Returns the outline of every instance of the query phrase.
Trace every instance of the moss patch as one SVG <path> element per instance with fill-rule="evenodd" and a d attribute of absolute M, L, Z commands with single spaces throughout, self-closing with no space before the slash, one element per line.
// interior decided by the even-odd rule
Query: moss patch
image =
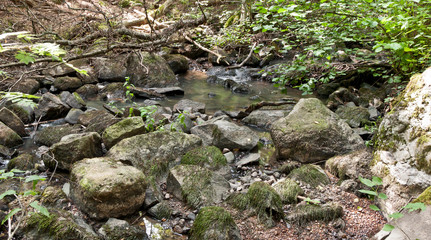
<path fill-rule="evenodd" d="M 200 166 L 208 167 L 212 169 L 217 169 L 223 166 L 227 165 L 227 161 L 220 149 L 214 146 L 205 146 L 203 147 L 196 148 L 194 149 L 189 151 L 183 156 L 181 160 L 181 164 L 199 165 Z"/>
<path fill-rule="evenodd" d="M 273 186 L 274 188 L 279 194 L 281 198 L 283 203 L 294 204 L 292 203 L 297 203 L 297 196 L 304 193 L 302 189 L 296 182 L 292 180 L 287 178 L 277 183 Z"/>
<path fill-rule="evenodd" d="M 308 204 L 296 206 L 292 212 L 291 212 L 287 218 L 289 221 L 297 223 L 300 225 L 302 225 L 311 221 L 316 221 L 316 220 L 328 222 L 340 217 L 343 215 L 343 210 L 341 206 L 333 204 L 329 204 L 320 206 L 321 205 L 315 205 Z"/>
<path fill-rule="evenodd" d="M 320 185 L 326 185 L 330 183 L 330 181 L 328 177 L 321 168 L 315 165 L 309 164 L 305 165 L 304 165 L 299 168 L 292 170 L 288 177 L 294 180 L 300 181 L 313 187 L 316 187 Z"/>
<path fill-rule="evenodd" d="M 220 207 L 215 206 L 211 206 L 202 208 L 197 216 L 195 221 L 191 230 L 190 240 L 213 239 L 221 239 L 217 237 L 222 233 L 227 237 L 229 232 L 232 228 L 236 228 L 236 224 L 228 211 Z"/>
<path fill-rule="evenodd" d="M 184 180 L 184 184 L 182 188 L 182 195 L 183 199 L 185 199 L 188 204 L 197 208 L 202 205 L 206 202 L 213 197 L 213 189 L 209 187 L 211 184 L 212 172 L 207 169 L 202 169 L 201 171 L 197 171 L 193 173 L 188 177 Z"/>
<path fill-rule="evenodd" d="M 421 202 L 428 205 L 431 205 L 431 186 L 426 189 L 425 190 L 425 191 L 420 194 L 418 198 L 413 201 L 414 202 Z"/>

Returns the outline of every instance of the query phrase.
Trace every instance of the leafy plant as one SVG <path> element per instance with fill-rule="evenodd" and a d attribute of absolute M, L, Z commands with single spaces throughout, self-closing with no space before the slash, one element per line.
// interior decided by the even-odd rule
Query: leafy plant
<path fill-rule="evenodd" d="M 33 95 L 29 94 L 25 94 L 20 92 L 8 92 L 0 91 L 0 99 L 6 99 L 12 102 L 13 103 L 21 103 L 36 109 L 37 105 L 33 100 L 36 100 L 41 98 L 38 96 Z"/>
<path fill-rule="evenodd" d="M 386 194 L 379 192 L 378 193 L 379 187 L 383 185 L 383 182 L 381 178 L 374 176 L 373 176 L 371 180 L 365 178 L 359 177 L 360 182 L 372 189 L 370 190 L 366 190 L 362 189 L 358 192 L 364 193 L 368 195 L 374 200 L 376 197 L 384 200 L 388 198 Z M 422 211 L 426 209 L 426 205 L 423 203 L 419 202 L 417 203 L 409 203 L 403 207 L 402 208 L 402 209 L 406 209 L 410 212 L 417 210 L 422 210 Z M 392 219 L 396 219 L 400 218 L 404 216 L 405 215 L 400 212 L 396 212 L 388 216 Z M 395 228 L 394 226 L 389 224 L 385 224 L 382 230 L 387 231 L 391 231 Z M 369 206 L 371 210 L 378 211 L 382 211 L 375 205 L 373 204 Z"/>

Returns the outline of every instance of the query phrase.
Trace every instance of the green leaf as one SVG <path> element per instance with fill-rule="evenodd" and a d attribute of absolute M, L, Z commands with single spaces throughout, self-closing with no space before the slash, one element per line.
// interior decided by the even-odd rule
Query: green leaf
<path fill-rule="evenodd" d="M 59 45 L 58 44 L 50 43 L 38 43 L 40 44 L 36 44 L 31 47 L 32 52 L 42 56 L 54 56 L 58 57 L 67 53 L 65 50 L 61 49 Z"/>
<path fill-rule="evenodd" d="M 382 185 L 383 183 L 382 179 L 380 177 L 374 176 L 372 178 L 372 182 L 376 183 L 374 184 L 377 185 Z"/>
<path fill-rule="evenodd" d="M 370 205 L 369 208 L 375 211 L 380 211 L 380 209 L 375 205 Z"/>
<path fill-rule="evenodd" d="M 426 205 L 425 204 L 421 202 L 416 202 L 418 203 L 410 203 L 403 207 L 404 208 L 409 210 L 409 212 L 416 211 L 414 210 L 419 210 L 424 211 L 426 209 Z"/>
<path fill-rule="evenodd" d="M 384 231 L 388 231 L 388 232 L 392 231 L 395 227 L 394 226 L 389 224 L 385 224 L 382 230 Z"/>
<path fill-rule="evenodd" d="M 374 187 L 376 185 L 375 182 L 372 181 L 368 179 L 364 178 L 363 178 L 359 176 L 359 178 L 360 182 L 369 187 Z"/>
<path fill-rule="evenodd" d="M 35 201 L 33 202 L 29 205 L 33 207 L 33 208 L 37 210 L 44 215 L 48 217 L 49 217 L 49 211 L 46 209 L 48 208 L 46 208 L 41 205 L 39 205 L 37 201 Z"/>
<path fill-rule="evenodd" d="M 38 181 L 43 181 L 47 179 L 43 177 L 38 175 L 32 175 L 27 177 L 26 176 L 25 182 Z"/>
<path fill-rule="evenodd" d="M 397 212 L 396 213 L 390 214 L 389 217 L 395 219 L 396 219 L 400 218 L 404 216 L 404 214 Z"/>
<path fill-rule="evenodd" d="M 379 193 L 378 196 L 378 198 L 385 200 L 388 199 L 387 195 L 383 193 Z"/>
<path fill-rule="evenodd" d="M 3 225 L 6 221 L 18 212 L 21 211 L 21 208 L 16 208 L 12 210 L 3 218 L 5 219 L 3 219 L 1 224 Z"/>
<path fill-rule="evenodd" d="M 374 2 L 372 1 L 374 0 L 365 0 L 365 2 L 370 3 Z"/>
<path fill-rule="evenodd" d="M 25 191 L 23 195 L 26 196 L 30 195 L 34 196 L 38 194 L 39 193 L 33 190 L 28 190 L 26 191 Z"/>
<path fill-rule="evenodd" d="M 378 194 L 374 191 L 366 190 L 363 189 L 359 190 L 359 192 L 374 196 L 378 196 Z"/>
<path fill-rule="evenodd" d="M 4 198 L 6 196 L 12 195 L 16 195 L 17 194 L 15 190 L 9 190 L 5 192 L 3 192 L 0 196 L 0 200 Z"/>
<path fill-rule="evenodd" d="M 23 63 L 27 65 L 30 63 L 34 63 L 35 59 L 31 53 L 28 53 L 24 51 L 19 51 L 15 56 L 16 59 Z"/>

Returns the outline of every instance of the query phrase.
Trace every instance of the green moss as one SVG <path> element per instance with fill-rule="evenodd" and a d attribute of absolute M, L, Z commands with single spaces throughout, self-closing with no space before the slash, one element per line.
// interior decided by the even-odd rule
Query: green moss
<path fill-rule="evenodd" d="M 329 179 L 323 171 L 321 171 L 319 167 L 315 165 L 307 164 L 308 165 L 304 165 L 299 168 L 292 170 L 292 171 L 288 176 L 288 178 L 306 183 L 313 187 L 316 187 L 320 185 L 326 185 L 330 183 Z"/>
<path fill-rule="evenodd" d="M 10 160 L 10 161 L 7 166 L 7 170 L 9 171 L 15 168 L 15 169 L 26 170 L 31 170 L 35 168 L 35 164 L 37 163 L 37 159 L 34 158 L 33 155 L 26 153 L 24 153 Z"/>
<path fill-rule="evenodd" d="M 421 202 L 428 205 L 431 205 L 431 186 L 429 187 L 422 192 L 418 197 L 418 198 L 413 201 L 414 203 L 417 202 Z"/>
<path fill-rule="evenodd" d="M 214 206 L 206 207 L 201 209 L 194 222 L 192 229 L 191 228 L 190 240 L 213 239 L 218 239 L 218 233 L 224 232 L 227 237 L 229 231 L 236 227 L 235 223 L 229 212 L 224 209 L 220 207 Z"/>
<path fill-rule="evenodd" d="M 163 201 L 152 207 L 151 212 L 151 216 L 152 214 L 155 218 L 160 220 L 165 219 L 169 219 L 171 216 L 173 211 L 172 210 L 170 206 L 164 201 Z"/>
<path fill-rule="evenodd" d="M 201 171 L 196 171 L 186 178 L 185 177 L 184 183 L 182 189 L 182 196 L 185 201 L 190 205 L 196 208 L 200 207 L 208 200 L 213 198 L 213 190 L 207 187 L 211 184 L 212 172 L 206 168 Z"/>
<path fill-rule="evenodd" d="M 212 169 L 217 169 L 221 167 L 221 166 L 225 166 L 227 165 L 227 161 L 220 149 L 214 146 L 206 146 L 202 147 L 196 148 L 188 152 L 183 156 L 181 160 L 181 164 L 186 164 L 203 166 L 208 167 Z"/>
<path fill-rule="evenodd" d="M 319 205 L 306 204 L 304 205 L 299 205 L 294 208 L 292 212 L 290 212 L 287 218 L 289 221 L 297 223 L 300 225 L 302 225 L 311 221 L 323 221 L 328 222 L 340 217 L 343 215 L 343 210 L 341 206 L 333 204 L 329 204 L 321 206 Z"/>
<path fill-rule="evenodd" d="M 274 188 L 279 194 L 281 198 L 283 203 L 291 204 L 296 203 L 297 203 L 297 196 L 304 193 L 302 189 L 296 182 L 288 178 L 284 180 L 280 182 L 279 182 L 273 186 Z"/>
<path fill-rule="evenodd" d="M 279 170 L 281 173 L 288 174 L 294 169 L 298 168 L 301 165 L 297 162 L 295 161 L 291 161 L 289 162 L 283 163 L 283 164 L 280 168 L 279 166 Z"/>
<path fill-rule="evenodd" d="M 422 152 L 417 154 L 415 159 L 416 161 L 417 169 L 426 172 L 427 174 L 431 174 L 431 163 L 426 158 L 427 154 Z"/>
<path fill-rule="evenodd" d="M 280 196 L 271 186 L 264 182 L 254 182 L 250 187 L 246 195 L 241 194 L 237 195 L 233 195 L 228 201 L 236 208 L 240 210 L 251 209 L 257 216 L 259 221 L 267 227 L 271 227 L 275 225 L 275 221 L 277 221 L 283 218 L 282 201 Z"/>

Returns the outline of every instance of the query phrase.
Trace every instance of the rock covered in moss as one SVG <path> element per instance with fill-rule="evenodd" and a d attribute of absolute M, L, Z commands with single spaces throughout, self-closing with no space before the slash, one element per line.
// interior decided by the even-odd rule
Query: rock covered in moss
<path fill-rule="evenodd" d="M 10 148 L 15 147 L 23 143 L 23 141 L 22 139 L 17 133 L 7 126 L 2 122 L 0 122 L 0 144 Z"/>
<path fill-rule="evenodd" d="M 192 227 L 190 236 L 190 240 L 212 239 L 219 240 L 238 240 L 242 239 L 238 228 L 234 221 L 229 212 L 224 209 L 220 207 L 214 206 L 207 207 L 201 208 Z"/>
<path fill-rule="evenodd" d="M 418 195 L 426 188 L 431 185 L 431 78 L 431 69 L 427 69 L 424 73 L 415 75 L 410 80 L 403 94 L 398 97 L 397 102 L 393 104 L 394 108 L 384 118 L 376 135 L 374 158 L 371 164 L 373 174 L 382 177 L 385 185 L 387 184 L 386 194 L 388 195 L 388 199 L 383 202 L 382 208 L 389 213 L 396 212 L 401 207 L 408 203 L 409 199 Z"/>
<path fill-rule="evenodd" d="M 40 201 L 43 206 L 57 207 L 58 208 L 65 207 L 69 201 L 68 200 L 67 196 L 59 186 L 49 186 L 47 187 L 46 187 L 42 194 L 42 197 Z"/>
<path fill-rule="evenodd" d="M 288 204 L 297 203 L 297 199 L 298 195 L 300 195 L 304 193 L 304 192 L 300 186 L 293 180 L 288 178 L 283 178 L 285 179 L 282 179 L 277 182 L 272 186 L 276 192 L 280 195 L 281 199 L 283 202 Z"/>
<path fill-rule="evenodd" d="M 46 166 L 53 169 L 57 166 L 60 169 L 66 170 L 70 170 L 72 164 L 80 160 L 85 158 L 89 158 L 98 157 L 102 155 L 101 137 L 98 133 L 94 132 L 90 132 L 88 133 L 72 134 L 64 136 L 61 141 L 55 144 L 50 147 L 50 153 L 43 156 L 43 160 Z"/>
<path fill-rule="evenodd" d="M 113 124 L 117 123 L 120 119 L 111 114 L 106 111 L 102 110 L 97 110 L 95 111 L 87 111 L 83 114 L 80 115 L 78 119 L 78 123 L 82 123 L 83 125 L 87 127 L 84 131 L 91 132 L 96 132 L 100 134 L 102 134 L 105 129 Z"/>
<path fill-rule="evenodd" d="M 17 102 L 7 106 L 7 108 L 16 114 L 23 122 L 24 123 L 30 123 L 34 121 L 35 115 L 34 117 L 35 112 L 34 107 L 29 105 L 25 103 Z"/>
<path fill-rule="evenodd" d="M 44 128 L 39 131 L 37 131 L 34 138 L 36 143 L 42 145 L 44 145 L 49 147 L 58 142 L 62 139 L 61 138 L 67 135 L 74 134 L 78 133 L 80 131 L 80 127 L 78 126 L 71 126 L 68 124 L 61 124 L 63 125 L 49 126 Z"/>
<path fill-rule="evenodd" d="M 137 135 L 142 134 L 146 132 L 145 124 L 142 117 L 131 117 L 125 119 L 110 126 L 103 131 L 102 139 L 107 149 L 111 148 L 114 145 L 123 139 Z"/>
<path fill-rule="evenodd" d="M 107 222 L 100 228 L 98 232 L 102 235 L 104 240 L 147 240 L 149 239 L 145 231 L 145 230 L 139 228 L 134 226 L 130 225 L 127 221 L 114 218 L 109 218 Z"/>
<path fill-rule="evenodd" d="M 71 184 L 71 198 L 78 207 L 84 212 L 88 214 L 91 218 L 100 219 L 125 216 L 131 214 L 140 208 L 144 201 L 147 184 L 145 175 L 139 170 L 132 166 L 126 165 L 109 158 L 93 158 L 80 161 L 73 165 L 71 172 L 71 179 L 75 184 Z"/>
<path fill-rule="evenodd" d="M 183 73 L 187 71 L 189 68 L 189 62 L 188 58 L 182 55 L 178 54 L 168 54 L 163 56 L 163 58 L 164 58 L 171 69 L 175 74 L 179 73 Z"/>
<path fill-rule="evenodd" d="M 183 133 L 163 131 L 165 132 L 153 132 L 139 135 L 124 139 L 115 145 L 108 151 L 107 156 L 123 162 L 127 162 L 140 169 L 148 176 L 158 176 L 167 171 L 169 164 L 173 163 L 178 158 L 190 150 L 202 146 L 202 140 L 196 136 Z"/>
<path fill-rule="evenodd" d="M 316 165 L 308 164 L 304 165 L 299 168 L 292 170 L 287 177 L 305 184 L 309 184 L 310 186 L 314 188 L 319 186 L 326 185 L 330 183 L 330 179 L 329 178 L 321 167 Z"/>
<path fill-rule="evenodd" d="M 19 135 L 22 137 L 29 135 L 26 133 L 24 124 L 21 120 L 15 113 L 8 109 L 4 107 L 0 110 L 0 121 L 2 122 L 17 133 Z"/>
<path fill-rule="evenodd" d="M 268 227 L 274 226 L 276 222 L 283 218 L 284 215 L 282 207 L 282 200 L 280 196 L 277 191 L 268 184 L 264 182 L 254 182 L 250 187 L 247 193 L 245 194 L 232 195 L 229 200 L 235 208 L 241 210 L 245 210 L 247 209 L 253 211 L 257 216 L 259 221 Z"/>
<path fill-rule="evenodd" d="M 179 165 L 170 169 L 167 179 L 167 191 L 172 193 L 176 197 L 184 201 L 195 208 L 212 205 L 221 202 L 224 196 L 230 188 L 230 184 L 225 178 L 218 174 L 214 173 L 210 170 L 196 165 Z"/>
<path fill-rule="evenodd" d="M 355 128 L 357 128 L 363 126 L 371 122 L 369 120 L 370 115 L 367 109 L 362 107 L 352 106 L 339 106 L 336 111 L 335 113 L 338 114 L 339 117 L 343 119 L 348 123 L 350 127 Z"/>
<path fill-rule="evenodd" d="M 73 215 L 69 212 L 61 210 L 52 210 L 51 208 L 49 216 L 46 216 L 40 213 L 36 213 L 30 214 L 23 229 L 24 239 L 33 240 L 48 240 L 55 239 L 72 240 L 81 239 L 96 240 L 100 239 L 90 226 L 81 219 Z"/>
<path fill-rule="evenodd" d="M 86 105 L 85 101 L 83 100 L 79 94 L 75 92 L 73 93 L 71 93 L 67 91 L 64 91 L 60 93 L 60 99 L 71 108 L 81 109 L 85 109 Z"/>
<path fill-rule="evenodd" d="M 33 170 L 35 167 L 35 165 L 38 161 L 38 159 L 31 154 L 27 153 L 24 153 L 10 160 L 7 166 L 8 171 L 12 170 L 13 169 L 18 169 L 26 171 L 27 170 Z"/>
<path fill-rule="evenodd" d="M 163 201 L 158 203 L 149 209 L 147 211 L 148 214 L 155 218 L 159 220 L 168 219 L 170 218 L 173 211 L 172 209 L 167 202 Z"/>
<path fill-rule="evenodd" d="M 211 169 L 215 170 L 227 165 L 227 161 L 220 149 L 214 146 L 202 146 L 204 147 L 199 147 L 191 150 L 186 153 L 181 159 L 181 164 L 189 164 L 202 166 Z"/>
<path fill-rule="evenodd" d="M 422 192 L 413 202 L 420 202 L 424 203 L 428 205 L 431 205 L 431 186 L 429 187 Z"/>
<path fill-rule="evenodd" d="M 72 77 L 64 76 L 66 77 L 61 77 L 55 78 L 53 82 L 53 86 L 57 89 L 62 91 L 67 90 L 74 90 L 82 86 L 83 85 L 80 79 L 76 77 Z"/>
<path fill-rule="evenodd" d="M 334 113 L 324 106 L 319 99 L 312 98 L 301 99 L 295 106 L 289 115 L 274 122 L 270 130 L 279 158 L 284 159 L 291 159 L 305 163 L 310 163 L 325 160 L 336 155 L 348 153 L 365 147 L 363 141 L 359 135 L 355 133 L 347 124 Z"/>
<path fill-rule="evenodd" d="M 359 176 L 365 178 L 372 178 L 370 171 L 369 165 L 373 157 L 371 152 L 367 149 L 363 149 L 344 155 L 336 156 L 329 159 L 325 162 L 325 168 L 330 172 L 342 180 L 347 179 L 352 179 L 357 180 Z"/>
<path fill-rule="evenodd" d="M 97 78 L 102 81 L 106 81 L 110 82 L 117 81 L 124 81 L 127 76 L 127 70 L 126 63 L 127 59 L 125 55 L 122 55 L 118 56 L 114 59 L 104 58 L 98 57 L 100 58 L 94 58 L 92 62 L 94 66 L 95 71 L 97 74 Z"/>
<path fill-rule="evenodd" d="M 305 224 L 312 221 L 323 221 L 328 222 L 340 217 L 343 215 L 343 208 L 336 204 L 315 205 L 313 204 L 299 204 L 291 211 L 287 217 L 288 221 L 296 222 L 301 225 Z"/>

